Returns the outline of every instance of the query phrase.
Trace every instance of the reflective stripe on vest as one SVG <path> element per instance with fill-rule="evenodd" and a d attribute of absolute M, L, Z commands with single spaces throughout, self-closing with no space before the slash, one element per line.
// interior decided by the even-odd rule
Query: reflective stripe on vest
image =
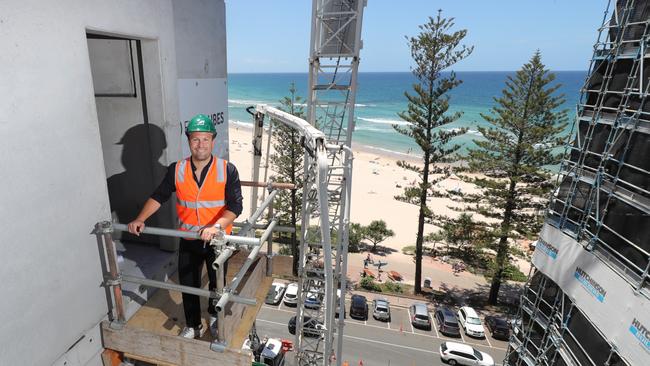
<path fill-rule="evenodd" d="M 181 183 L 185 182 L 184 181 L 184 173 L 187 160 L 182 160 L 176 164 L 180 164 L 180 165 L 177 169 L 176 180 Z"/>
<path fill-rule="evenodd" d="M 224 200 L 212 201 L 201 201 L 195 202 L 189 201 L 185 201 L 177 199 L 177 204 L 187 208 L 195 209 L 198 208 L 211 208 L 220 207 L 224 206 Z"/>
<path fill-rule="evenodd" d="M 217 182 L 220 183 L 225 183 L 225 178 L 226 172 L 225 172 L 227 164 L 224 159 L 217 159 Z"/>
<path fill-rule="evenodd" d="M 193 175 L 191 163 L 188 158 L 177 162 L 175 175 L 176 195 L 177 197 L 176 208 L 179 221 L 179 229 L 186 231 L 198 231 L 201 227 L 214 225 L 227 208 L 225 204 L 225 189 L 227 178 L 227 161 L 222 159 L 213 158 L 201 187 L 199 187 Z M 224 230 L 229 234 L 232 229 L 232 224 Z"/>
<path fill-rule="evenodd" d="M 200 229 L 200 227 L 198 226 L 194 226 L 189 224 L 181 223 L 179 228 L 184 231 L 199 231 Z"/>

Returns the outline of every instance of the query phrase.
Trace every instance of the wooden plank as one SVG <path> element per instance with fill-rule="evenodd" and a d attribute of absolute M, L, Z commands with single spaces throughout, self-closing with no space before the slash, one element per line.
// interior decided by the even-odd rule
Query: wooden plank
<path fill-rule="evenodd" d="M 224 322 L 225 334 L 224 339 L 228 347 L 237 348 L 242 347 L 232 343 L 234 334 L 238 332 L 235 330 L 239 327 L 244 328 L 247 323 L 252 325 L 252 321 L 244 322 L 244 313 L 248 305 L 232 303 L 229 303 L 224 310 L 225 317 Z M 266 271 L 266 259 L 258 257 L 256 261 L 250 266 L 245 278 L 236 290 L 240 296 L 251 298 L 255 297 L 258 289 L 263 282 Z M 247 333 L 250 328 L 243 330 Z M 256 312 L 253 314 L 256 316 Z"/>
<path fill-rule="evenodd" d="M 120 330 L 111 329 L 106 322 L 102 322 L 103 345 L 106 348 L 146 358 L 157 363 L 166 363 L 180 366 L 191 365 L 201 366 L 206 365 L 216 365 L 250 366 L 251 362 L 251 354 L 247 351 L 226 350 L 222 353 L 211 351 L 208 342 L 175 336 L 159 334 L 136 328 L 127 326 Z"/>
<path fill-rule="evenodd" d="M 247 306 L 244 310 L 240 323 L 234 331 L 231 341 L 228 345 L 229 348 L 236 349 L 241 349 L 245 340 L 246 340 L 254 322 L 266 298 L 266 295 L 270 288 L 274 278 L 264 276 L 258 286 L 255 296 L 257 303 L 256 307 Z"/>
<path fill-rule="evenodd" d="M 104 339 L 104 347 L 126 353 L 130 358 L 161 365 L 202 365 L 206 364 L 241 365 L 250 365 L 251 359 L 249 351 L 241 351 L 241 346 L 246 338 L 269 289 L 273 279 L 266 276 L 266 256 L 260 256 L 248 270 L 237 291 L 240 296 L 256 298 L 257 306 L 253 307 L 241 304 L 230 303 L 225 310 L 225 340 L 229 349 L 222 354 L 210 350 L 211 335 L 207 331 L 201 339 L 187 339 L 177 336 L 184 325 L 184 314 L 182 304 L 182 294 L 174 291 L 158 290 L 127 323 L 123 329 L 118 331 L 109 328 L 106 323 L 101 325 Z M 227 284 L 233 277 L 239 270 L 248 255 L 247 251 L 239 251 L 228 262 Z M 207 298 L 201 298 L 201 306 L 204 326 L 207 330 Z M 203 273 L 203 288 L 207 288 L 207 271 Z M 175 274 L 168 282 L 178 283 Z"/>
<path fill-rule="evenodd" d="M 141 361 L 158 366 L 176 366 L 173 364 L 164 362 L 150 358 L 138 355 L 131 354 L 129 353 L 124 353 L 124 357 L 133 360 Z"/>
<path fill-rule="evenodd" d="M 127 321 L 127 326 L 141 329 L 156 333 L 170 335 L 178 335 L 184 326 L 185 321 L 182 303 L 182 294 L 178 292 L 165 290 L 159 290 Z M 202 309 L 207 309 L 207 299 L 201 298 Z M 177 273 L 167 282 L 177 283 Z M 204 284 L 207 284 L 207 271 L 204 280 Z M 204 326 L 207 326 L 207 322 L 204 318 Z M 207 337 L 205 341 L 211 341 Z"/>
<path fill-rule="evenodd" d="M 165 290 L 159 290 L 127 321 L 127 326 L 147 330 L 154 333 L 172 335 L 178 335 L 185 325 L 185 318 L 182 303 L 182 294 L 178 292 Z M 265 257 L 261 256 L 256 263 L 264 263 L 260 271 L 255 271 L 258 266 L 254 263 L 249 270 L 248 276 L 255 272 L 256 280 L 245 279 L 240 283 L 239 294 L 243 296 L 253 297 L 257 288 L 262 282 L 266 269 Z M 239 331 L 240 322 L 245 305 L 239 304 L 234 310 L 230 307 L 234 304 L 229 304 L 226 311 L 225 333 L 231 335 Z M 228 284 L 241 267 L 248 255 L 248 251 L 238 251 L 228 262 L 228 271 L 226 276 Z M 206 310 L 208 305 L 208 299 L 201 297 L 202 322 L 204 329 L 208 329 L 208 323 L 209 315 Z M 207 330 L 200 339 L 208 342 L 212 341 L 211 333 Z M 207 288 L 207 272 L 204 268 L 203 281 L 203 288 Z M 244 292 L 243 287 L 249 283 L 256 284 L 254 289 L 250 289 Z M 178 283 L 176 274 L 174 274 L 167 282 Z M 229 320 L 228 316 L 234 316 L 238 319 Z M 243 331 L 247 334 L 251 326 Z"/>

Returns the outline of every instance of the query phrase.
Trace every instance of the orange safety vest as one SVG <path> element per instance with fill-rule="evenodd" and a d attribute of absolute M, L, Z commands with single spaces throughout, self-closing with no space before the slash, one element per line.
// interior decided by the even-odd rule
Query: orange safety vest
<path fill-rule="evenodd" d="M 176 198 L 176 209 L 179 222 L 179 229 L 183 231 L 191 231 L 198 232 L 202 227 L 214 225 L 227 208 L 225 201 L 225 190 L 227 178 L 227 161 L 213 157 L 201 187 L 199 187 L 193 176 L 190 158 L 185 159 L 177 162 L 175 174 Z M 225 228 L 226 233 L 230 234 L 232 230 L 232 224 Z"/>

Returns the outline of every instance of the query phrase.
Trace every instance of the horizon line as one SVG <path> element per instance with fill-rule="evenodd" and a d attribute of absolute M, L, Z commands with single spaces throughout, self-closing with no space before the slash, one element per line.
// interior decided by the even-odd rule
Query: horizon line
<path fill-rule="evenodd" d="M 256 71 L 239 71 L 235 72 L 227 72 L 227 74 L 308 74 L 308 71 L 264 71 L 260 72 Z M 449 71 L 460 72 L 515 72 L 520 70 L 451 70 Z M 411 73 L 411 71 L 359 71 L 359 73 Z M 587 72 L 590 70 L 548 70 L 551 72 Z M 445 72 L 450 72 L 448 71 L 442 71 Z"/>

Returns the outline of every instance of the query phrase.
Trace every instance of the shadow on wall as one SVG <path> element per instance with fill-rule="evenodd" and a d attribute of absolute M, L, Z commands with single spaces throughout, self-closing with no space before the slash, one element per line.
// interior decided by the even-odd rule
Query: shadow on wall
<path fill-rule="evenodd" d="M 111 176 L 107 180 L 110 205 L 114 220 L 121 223 L 128 223 L 136 217 L 147 200 L 163 179 L 167 171 L 167 167 L 161 164 L 159 160 L 167 146 L 166 138 L 162 129 L 154 124 L 139 124 L 128 129 L 117 144 L 123 145 L 121 161 L 125 171 Z M 164 227 L 173 227 L 169 215 L 165 216 L 169 211 L 168 202 L 157 213 L 147 220 L 147 226 Z M 121 233 L 121 240 L 154 243 L 160 243 L 159 238 L 149 235 L 143 235 L 139 237 L 126 233 Z"/>

